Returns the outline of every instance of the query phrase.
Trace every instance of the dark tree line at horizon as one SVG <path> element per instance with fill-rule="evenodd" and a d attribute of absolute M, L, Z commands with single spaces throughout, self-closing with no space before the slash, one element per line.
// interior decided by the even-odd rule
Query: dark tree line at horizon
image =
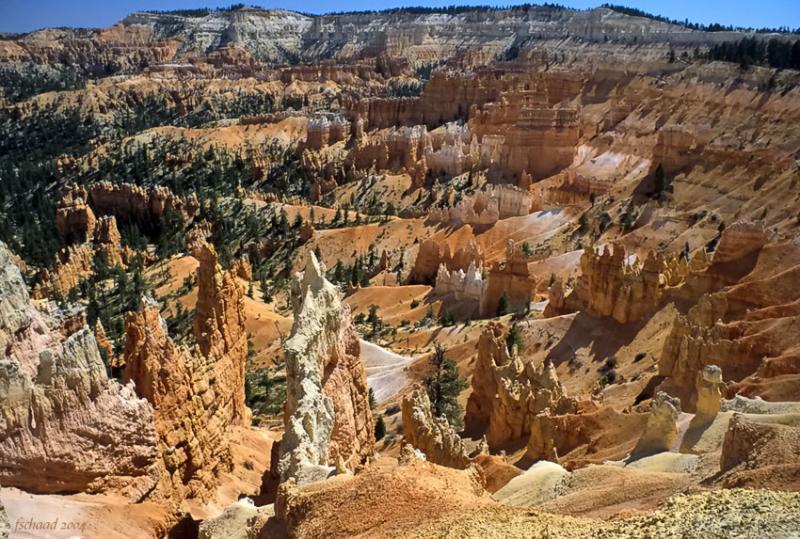
<path fill-rule="evenodd" d="M 751 65 L 762 65 L 780 69 L 800 69 L 800 40 L 791 41 L 786 39 L 774 38 L 767 40 L 760 39 L 756 37 L 747 37 L 737 41 L 721 43 L 710 48 L 706 57 L 711 60 L 718 60 L 738 63 L 744 70 Z"/>

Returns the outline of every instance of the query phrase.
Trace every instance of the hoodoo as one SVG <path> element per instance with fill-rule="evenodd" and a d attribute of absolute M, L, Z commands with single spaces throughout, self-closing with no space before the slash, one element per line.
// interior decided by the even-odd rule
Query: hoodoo
<path fill-rule="evenodd" d="M 579 10 L 557 5 L 410 7 L 347 6 L 320 15 L 291 11 L 297 7 L 209 6 L 206 0 L 177 10 L 133 12 L 111 26 L 99 29 L 88 0 L 71 2 L 87 28 L 24 28 L 46 23 L 36 2 L 0 3 L 0 536 L 50 537 L 52 518 L 86 539 L 278 537 L 503 537 L 793 537 L 800 528 L 800 346 L 800 136 L 800 21 L 788 2 L 759 5 L 759 16 L 777 28 L 740 29 L 735 4 L 708 0 L 720 20 L 698 24 L 672 2 L 656 15 L 617 4 Z"/>

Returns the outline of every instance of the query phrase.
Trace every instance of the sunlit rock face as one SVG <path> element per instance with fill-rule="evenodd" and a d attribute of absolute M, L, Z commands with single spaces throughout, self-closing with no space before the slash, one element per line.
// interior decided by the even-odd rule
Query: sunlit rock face
<path fill-rule="evenodd" d="M 430 400 L 424 388 L 416 387 L 410 394 L 405 396 L 402 402 L 402 415 L 405 440 L 410 444 L 424 453 L 428 461 L 445 466 L 463 469 L 469 465 L 470 460 L 463 442 L 459 436 L 445 419 L 432 416 Z"/>
<path fill-rule="evenodd" d="M 3 419 L 0 423 L 0 480 L 2 484 L 41 493 L 116 490 L 135 500 L 141 499 L 157 483 L 160 463 L 156 449 L 157 437 L 153 422 L 153 408 L 147 401 L 138 397 L 131 386 L 122 385 L 108 378 L 93 332 L 80 320 L 75 325 L 68 313 L 48 310 L 40 311 L 29 302 L 28 293 L 21 275 L 5 245 L 0 245 L 0 342 L 4 351 L 0 366 L 0 405 Z"/>
<path fill-rule="evenodd" d="M 291 337 L 285 344 L 287 372 L 287 398 L 284 415 L 285 434 L 281 443 L 278 470 L 282 481 L 293 479 L 299 484 L 316 481 L 329 476 L 340 463 L 350 470 L 373 453 L 374 436 L 366 376 L 360 357 L 358 336 L 351 322 L 349 310 L 342 301 L 338 289 L 325 278 L 323 269 L 312 252 L 303 273 L 295 278 L 292 295 L 294 318 Z"/>

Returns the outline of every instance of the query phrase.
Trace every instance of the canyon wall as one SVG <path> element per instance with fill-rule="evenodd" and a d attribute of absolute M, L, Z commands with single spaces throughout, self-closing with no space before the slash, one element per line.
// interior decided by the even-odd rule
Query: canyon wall
<path fill-rule="evenodd" d="M 630 263 L 624 247 L 618 244 L 613 250 L 607 246 L 599 254 L 594 248 L 586 249 L 580 259 L 581 274 L 574 292 L 581 308 L 595 316 L 609 316 L 622 324 L 641 320 L 659 304 L 662 294 L 660 275 L 663 265 L 662 258 L 650 252 L 643 265 L 639 266 L 638 262 Z"/>
<path fill-rule="evenodd" d="M 46 306 L 40 311 L 30 303 L 24 281 L 7 248 L 0 244 L 0 341 L 4 355 L 0 363 L 0 406 L 2 410 L 0 453 L 0 480 L 4 486 L 12 486 L 39 493 L 116 490 L 133 500 L 139 500 L 154 488 L 160 472 L 153 407 L 146 400 L 138 398 L 132 387 L 108 378 L 93 332 L 86 326 L 81 313 L 69 313 Z"/>

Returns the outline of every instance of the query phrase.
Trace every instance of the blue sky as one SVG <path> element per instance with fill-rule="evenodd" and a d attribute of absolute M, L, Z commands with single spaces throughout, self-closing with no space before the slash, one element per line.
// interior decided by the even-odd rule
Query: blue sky
<path fill-rule="evenodd" d="M 0 0 L 0 32 L 24 32 L 44 27 L 59 26 L 107 27 L 133 11 L 151 9 L 176 9 L 223 6 L 238 2 L 234 0 L 218 2 L 209 0 Z M 671 0 L 667 2 L 660 0 L 616 0 L 611 2 L 641 9 L 648 12 L 682 20 L 686 18 L 693 22 L 730 24 L 735 26 L 772 27 L 788 26 L 792 28 L 800 27 L 800 0 Z M 456 0 L 435 1 L 425 0 L 373 0 L 369 2 L 354 0 L 307 0 L 300 2 L 293 0 L 253 0 L 241 2 L 269 8 L 283 8 L 315 13 L 349 10 L 382 9 L 406 5 L 441 6 L 456 4 L 495 4 L 495 1 L 460 2 Z M 595 7 L 606 1 L 562 0 L 556 2 L 570 7 L 587 8 Z"/>

